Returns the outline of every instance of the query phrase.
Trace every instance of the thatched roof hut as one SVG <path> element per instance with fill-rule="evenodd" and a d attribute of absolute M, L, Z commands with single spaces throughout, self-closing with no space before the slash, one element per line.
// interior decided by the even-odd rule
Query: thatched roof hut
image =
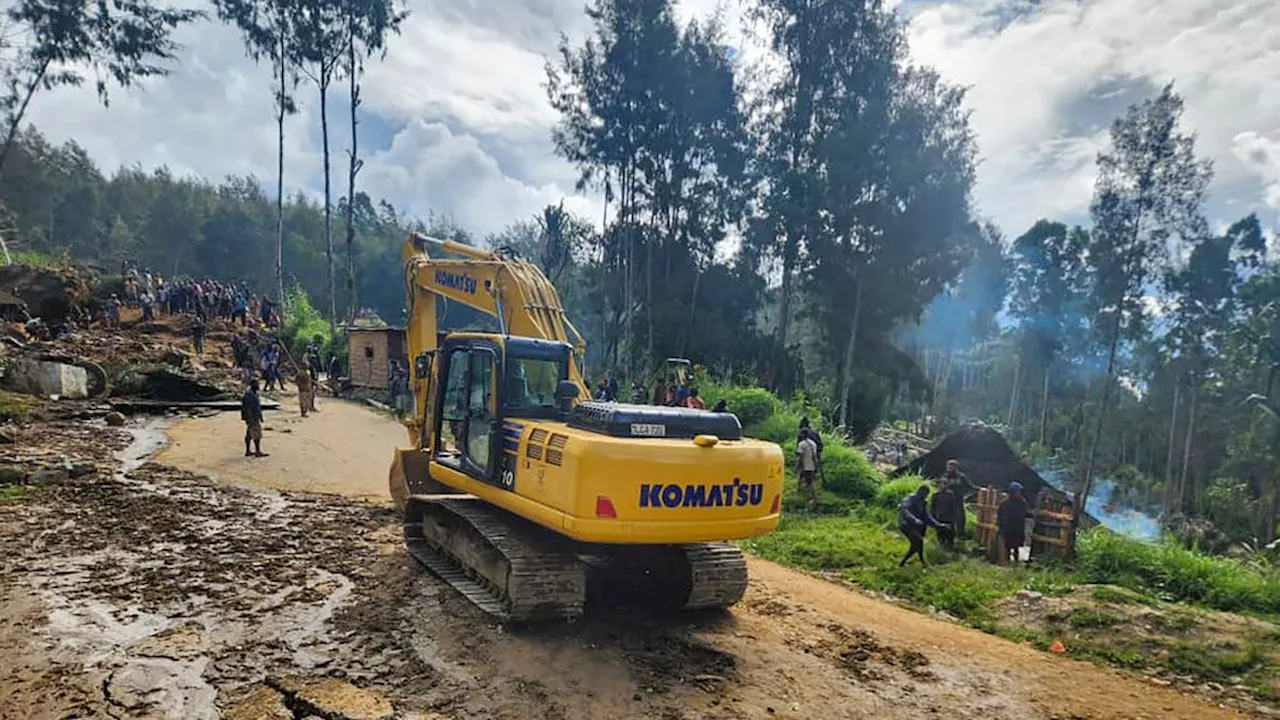
<path fill-rule="evenodd" d="M 1033 505 L 1038 502 L 1041 492 L 1048 492 L 1064 500 L 1071 500 L 1064 493 L 1054 488 L 1022 461 L 999 432 L 982 424 L 968 424 L 948 435 L 931 450 L 890 473 L 890 477 L 916 474 L 929 479 L 936 479 L 944 474 L 947 461 L 954 459 L 973 485 L 994 487 L 1004 490 L 1014 481 L 1021 483 L 1027 498 Z"/>

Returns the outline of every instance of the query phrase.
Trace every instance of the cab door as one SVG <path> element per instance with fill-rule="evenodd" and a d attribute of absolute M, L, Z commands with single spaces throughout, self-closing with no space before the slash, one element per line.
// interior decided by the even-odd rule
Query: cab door
<path fill-rule="evenodd" d="M 436 428 L 436 460 L 442 464 L 462 472 L 475 479 L 491 483 L 496 481 L 496 455 L 500 445 L 499 419 L 496 394 L 497 350 L 486 343 L 462 342 L 446 346 L 440 355 L 443 359 L 443 391 L 440 395 Z"/>
<path fill-rule="evenodd" d="M 492 481 L 495 477 L 495 464 L 497 444 L 501 436 L 497 412 L 497 400 L 495 391 L 497 358 L 496 352 L 489 347 L 471 347 L 468 361 L 467 384 L 468 397 L 464 459 L 465 472 L 479 480 Z"/>

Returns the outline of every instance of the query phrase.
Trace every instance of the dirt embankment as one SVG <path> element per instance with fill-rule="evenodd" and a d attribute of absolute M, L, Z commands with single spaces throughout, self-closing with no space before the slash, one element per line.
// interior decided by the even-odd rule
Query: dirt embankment
<path fill-rule="evenodd" d="M 478 718 L 919 718 L 1227 718 L 1235 715 L 1174 691 L 1043 653 L 909 611 L 768 563 L 752 561 L 752 583 L 744 602 L 730 613 L 662 618 L 630 610 L 596 611 L 574 625 L 518 630 L 500 628 L 400 552 L 396 515 L 382 500 L 389 447 L 404 437 L 395 423 L 361 408 L 322 401 L 319 415 L 298 419 L 287 397 L 284 411 L 267 415 L 268 432 L 266 459 L 245 459 L 235 413 L 178 423 L 172 447 L 154 461 L 117 476 L 108 470 L 58 478 L 0 507 L 0 718 L 85 717 L 301 717 L 319 702 L 339 702 L 329 717 Z M 7 452 L 37 444 L 53 453 L 65 433 L 20 438 Z M 100 428 L 105 456 L 131 440 L 124 432 Z"/>

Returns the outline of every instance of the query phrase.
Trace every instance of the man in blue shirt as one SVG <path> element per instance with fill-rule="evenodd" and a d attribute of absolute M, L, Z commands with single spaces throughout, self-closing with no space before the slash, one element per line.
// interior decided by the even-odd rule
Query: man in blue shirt
<path fill-rule="evenodd" d="M 915 493 L 904 498 L 900 505 L 898 523 L 899 529 L 909 541 L 909 549 L 900 562 L 898 567 L 903 567 L 914 554 L 919 557 L 922 567 L 927 566 L 923 553 L 924 532 L 928 526 L 940 529 L 952 527 L 948 524 L 940 522 L 931 515 L 926 506 L 929 489 L 928 485 L 921 485 Z"/>

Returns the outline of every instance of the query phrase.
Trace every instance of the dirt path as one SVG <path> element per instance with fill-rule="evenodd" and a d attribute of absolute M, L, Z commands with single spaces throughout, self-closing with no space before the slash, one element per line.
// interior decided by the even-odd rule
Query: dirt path
<path fill-rule="evenodd" d="M 182 718 L 303 717 L 298 707 L 274 716 L 244 710 L 246 699 L 275 701 L 283 678 L 341 679 L 389 697 L 399 718 L 562 718 L 921 718 L 1227 718 L 1235 715 L 1170 690 L 962 628 L 763 561 L 751 561 L 752 583 L 745 601 L 730 613 L 660 618 L 632 611 L 594 612 L 572 625 L 518 631 L 499 627 L 400 552 L 395 517 L 386 504 L 297 491 L 322 490 L 365 499 L 382 497 L 388 449 L 402 437 L 397 425 L 361 408 L 328 402 L 318 416 L 302 420 L 286 411 L 268 417 L 266 424 L 294 430 L 268 433 L 270 459 L 243 459 L 235 414 L 182 422 L 171 429 L 175 444 L 154 462 L 122 476 L 58 480 L 16 503 L 0 504 L 0 718 L 79 717 Z M 59 442 L 60 433 L 31 443 Z"/>
<path fill-rule="evenodd" d="M 263 449 L 270 457 L 249 459 L 243 456 L 244 426 L 236 412 L 226 412 L 212 417 L 180 421 L 167 431 L 171 443 L 157 457 L 155 461 L 212 477 L 222 482 L 244 488 L 341 494 L 358 499 L 390 500 L 387 474 L 394 448 L 407 442 L 403 425 L 358 403 L 319 398 L 316 412 L 302 419 L 294 392 L 279 394 L 280 410 L 265 411 Z"/>

